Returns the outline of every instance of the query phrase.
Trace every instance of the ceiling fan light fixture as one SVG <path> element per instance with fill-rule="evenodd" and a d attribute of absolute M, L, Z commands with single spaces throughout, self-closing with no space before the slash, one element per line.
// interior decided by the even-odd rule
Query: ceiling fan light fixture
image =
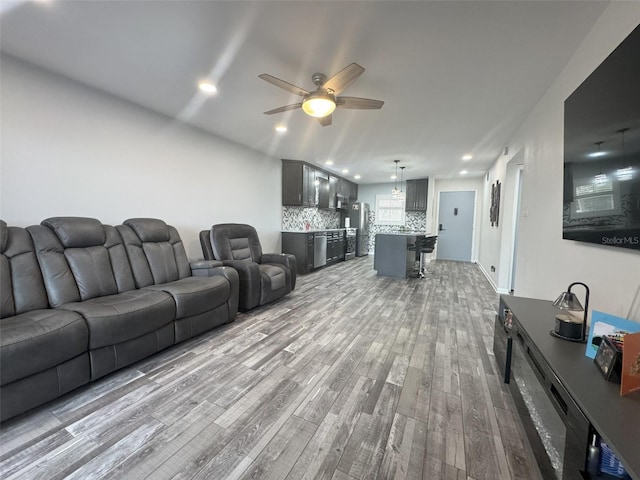
<path fill-rule="evenodd" d="M 302 108 L 304 112 L 310 116 L 317 118 L 325 117 L 331 114 L 336 108 L 336 103 L 333 96 L 323 92 L 313 92 L 304 99 L 302 103 Z"/>

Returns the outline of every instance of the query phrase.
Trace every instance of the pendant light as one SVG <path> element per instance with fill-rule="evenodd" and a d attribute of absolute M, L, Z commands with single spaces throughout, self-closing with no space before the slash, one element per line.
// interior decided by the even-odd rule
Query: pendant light
<path fill-rule="evenodd" d="M 395 166 L 394 187 L 392 191 L 392 196 L 393 198 L 397 198 L 400 196 L 401 192 L 397 187 L 397 182 L 398 164 L 400 160 L 394 160 Z"/>

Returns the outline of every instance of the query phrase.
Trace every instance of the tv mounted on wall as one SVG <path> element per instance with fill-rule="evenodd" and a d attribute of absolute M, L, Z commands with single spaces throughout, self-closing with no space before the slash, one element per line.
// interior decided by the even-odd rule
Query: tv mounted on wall
<path fill-rule="evenodd" d="M 573 240 L 611 246 L 640 250 L 640 27 L 639 25 L 565 101 L 564 134 L 563 238 Z"/>

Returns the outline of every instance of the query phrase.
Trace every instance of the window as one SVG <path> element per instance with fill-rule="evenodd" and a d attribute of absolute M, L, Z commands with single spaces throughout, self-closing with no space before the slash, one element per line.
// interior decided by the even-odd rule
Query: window
<path fill-rule="evenodd" d="M 395 198 L 390 194 L 388 195 L 376 195 L 375 225 L 405 225 L 405 197 Z"/>

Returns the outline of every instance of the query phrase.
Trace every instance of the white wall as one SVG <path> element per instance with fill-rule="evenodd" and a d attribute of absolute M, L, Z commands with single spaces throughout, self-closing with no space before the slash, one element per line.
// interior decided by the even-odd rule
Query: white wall
<path fill-rule="evenodd" d="M 281 162 L 191 127 L 186 126 L 122 100 L 12 58 L 3 56 L 1 74 L 1 121 L 0 217 L 10 225 L 27 226 L 52 216 L 93 216 L 108 224 L 118 224 L 130 217 L 152 217 L 161 218 L 178 229 L 190 259 L 203 258 L 197 233 L 215 223 L 231 222 L 248 223 L 256 226 L 265 252 L 280 252 L 281 204 Z"/>
<path fill-rule="evenodd" d="M 367 184 L 358 184 L 358 202 L 368 203 L 371 209 L 375 209 L 376 195 L 383 194 L 390 194 L 393 187 L 393 182 L 389 183 Z"/>
<path fill-rule="evenodd" d="M 640 2 L 612 2 L 577 50 L 562 72 L 509 143 L 510 155 L 500 157 L 489 172 L 489 185 L 498 178 L 504 183 L 507 176 L 507 163 L 517 155 L 521 155 L 524 165 L 522 198 L 515 284 L 515 295 L 554 300 L 572 281 L 581 281 L 589 285 L 591 292 L 590 308 L 626 318 L 633 306 L 630 318 L 640 322 L 640 306 L 637 300 L 633 305 L 634 298 L 640 286 L 640 252 L 562 240 L 563 129 L 564 113 L 563 102 L 606 57 L 640 22 Z M 483 220 L 480 263 L 487 272 L 492 261 L 497 263 L 500 269 L 509 268 L 500 262 L 500 243 L 503 237 L 501 229 L 491 231 L 487 221 Z M 583 299 L 583 292 L 576 289 L 579 298 Z M 552 325 L 552 319 L 540 319 Z M 505 211 L 503 195 L 501 211 Z"/>

